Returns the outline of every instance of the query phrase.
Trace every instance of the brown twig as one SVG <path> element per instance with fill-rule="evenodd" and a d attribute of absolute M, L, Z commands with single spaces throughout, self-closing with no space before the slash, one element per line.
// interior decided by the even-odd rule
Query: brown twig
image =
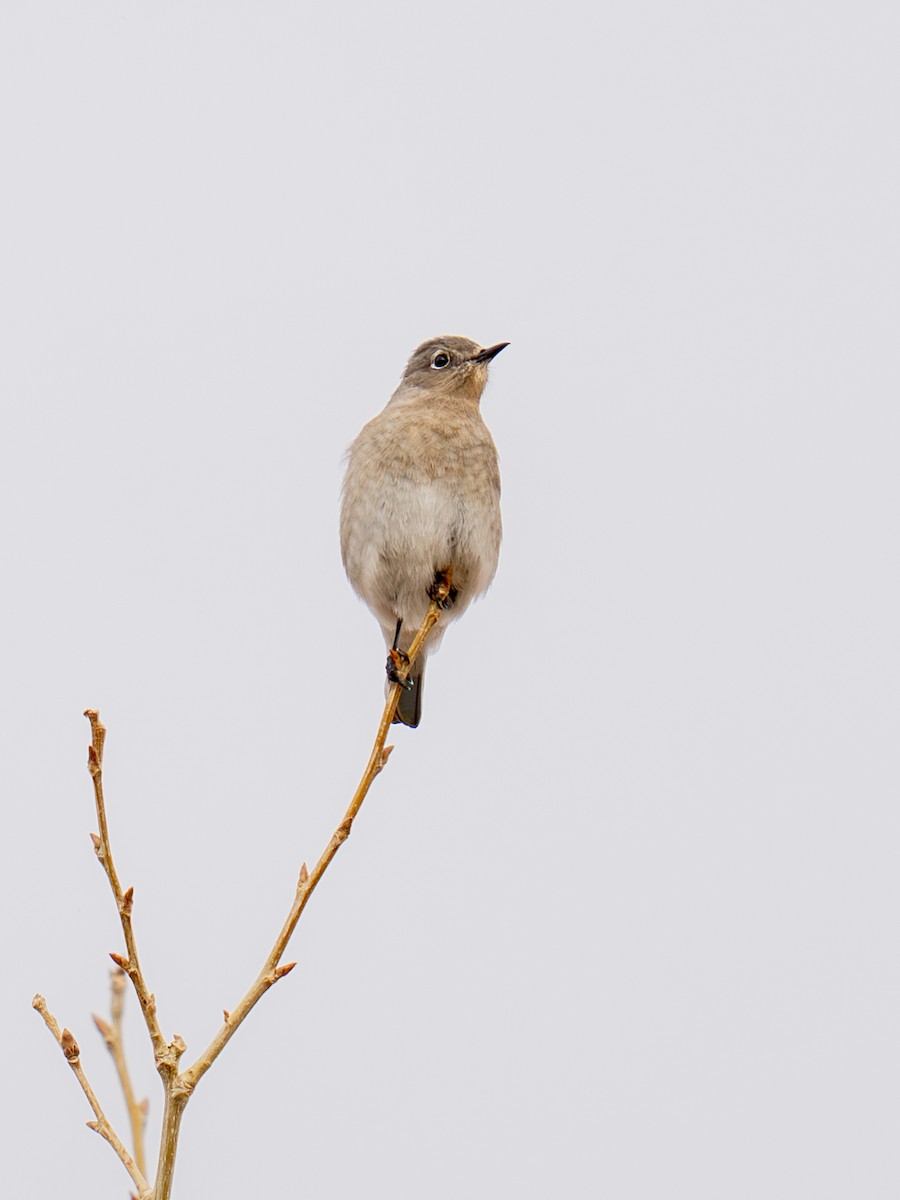
<path fill-rule="evenodd" d="M 33 1000 L 33 1006 L 40 1014 L 62 1050 L 80 1085 L 95 1115 L 96 1120 L 88 1122 L 88 1126 L 103 1137 L 111 1146 L 125 1167 L 137 1189 L 139 1200 L 151 1200 L 152 1191 L 142 1171 L 110 1125 L 85 1074 L 80 1061 L 80 1051 L 76 1040 L 68 1029 L 60 1030 L 58 1023 L 47 1008 L 45 998 L 38 993 Z"/>
<path fill-rule="evenodd" d="M 399 700 L 402 685 L 396 683 L 389 688 L 384 710 L 367 766 L 343 819 L 310 874 L 304 863 L 301 869 L 292 906 L 281 930 L 258 976 L 236 1008 L 226 1013 L 223 1025 L 204 1052 L 182 1076 L 185 1085 L 192 1090 L 209 1069 L 243 1021 L 269 988 L 292 969 L 295 963 L 278 966 L 307 903 L 322 876 L 340 847 L 350 834 L 354 820 L 374 780 L 386 763 L 393 748 L 384 746 Z M 408 663 L 397 672 L 405 680 L 425 641 L 441 614 L 441 605 L 433 599 L 408 653 Z M 446 586 L 449 593 L 449 579 Z"/>
<path fill-rule="evenodd" d="M 126 973 L 118 966 L 111 974 L 111 1024 L 94 1014 L 92 1019 L 103 1037 L 115 1065 L 124 1096 L 131 1126 L 135 1160 L 140 1171 L 145 1174 L 144 1131 L 148 1108 L 148 1100 L 137 1101 L 127 1065 L 124 1049 L 122 1020 L 126 982 Z"/>
<path fill-rule="evenodd" d="M 153 1047 L 158 1069 L 162 1072 L 171 1069 L 171 1054 L 157 1019 L 155 998 L 149 990 L 140 963 L 134 933 L 132 917 L 133 905 L 133 887 L 123 892 L 112 856 L 103 789 L 102 767 L 106 729 L 102 724 L 97 710 L 87 709 L 84 715 L 90 720 L 92 739 L 88 752 L 88 769 L 93 781 L 97 816 L 100 833 L 92 836 L 95 852 L 106 873 L 117 905 L 125 941 L 127 956 L 111 955 L 114 961 L 129 977 L 135 989 Z"/>

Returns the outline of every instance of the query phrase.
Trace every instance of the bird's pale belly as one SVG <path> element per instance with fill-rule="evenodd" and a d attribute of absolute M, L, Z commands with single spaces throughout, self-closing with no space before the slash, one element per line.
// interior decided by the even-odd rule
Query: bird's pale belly
<path fill-rule="evenodd" d="M 360 590 L 376 610 L 383 627 L 402 619 L 404 626 L 419 627 L 428 607 L 430 589 L 437 571 L 450 569 L 456 599 L 449 616 L 458 616 L 473 598 L 486 590 L 493 577 L 499 545 L 499 507 L 491 497 L 464 498 L 440 479 L 429 484 L 398 479 L 380 505 L 368 507 L 373 516 L 369 529 L 355 531 L 361 544 Z"/>

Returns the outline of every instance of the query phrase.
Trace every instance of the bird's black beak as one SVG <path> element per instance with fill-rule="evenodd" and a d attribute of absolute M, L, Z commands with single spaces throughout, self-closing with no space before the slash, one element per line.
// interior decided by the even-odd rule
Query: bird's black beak
<path fill-rule="evenodd" d="M 479 363 L 488 363 L 506 347 L 511 343 L 503 342 L 482 350 L 473 357 L 471 361 Z"/>

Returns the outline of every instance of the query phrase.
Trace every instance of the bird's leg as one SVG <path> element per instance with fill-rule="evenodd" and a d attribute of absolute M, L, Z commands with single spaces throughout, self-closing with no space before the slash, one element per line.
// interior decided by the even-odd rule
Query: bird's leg
<path fill-rule="evenodd" d="M 443 609 L 449 609 L 455 601 L 458 595 L 458 589 L 452 584 L 452 568 L 448 566 L 436 571 L 434 580 L 428 592 L 430 598 Z"/>
<path fill-rule="evenodd" d="M 402 619 L 398 619 L 396 627 L 394 642 L 392 647 L 389 651 L 386 666 L 386 672 L 389 682 L 393 684 L 400 684 L 405 690 L 410 690 L 415 686 L 413 681 L 400 675 L 398 670 L 409 667 L 409 656 L 399 648 L 399 640 L 402 623 Z"/>

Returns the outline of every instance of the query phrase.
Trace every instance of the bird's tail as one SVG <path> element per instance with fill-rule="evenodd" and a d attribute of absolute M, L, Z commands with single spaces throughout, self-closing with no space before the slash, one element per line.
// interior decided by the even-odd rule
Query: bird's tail
<path fill-rule="evenodd" d="M 393 723 L 401 723 L 407 726 L 415 728 L 420 723 L 424 679 L 425 661 L 421 658 L 414 663 L 408 679 L 413 684 L 411 688 L 402 690 L 400 696 L 396 712 L 393 719 Z"/>

